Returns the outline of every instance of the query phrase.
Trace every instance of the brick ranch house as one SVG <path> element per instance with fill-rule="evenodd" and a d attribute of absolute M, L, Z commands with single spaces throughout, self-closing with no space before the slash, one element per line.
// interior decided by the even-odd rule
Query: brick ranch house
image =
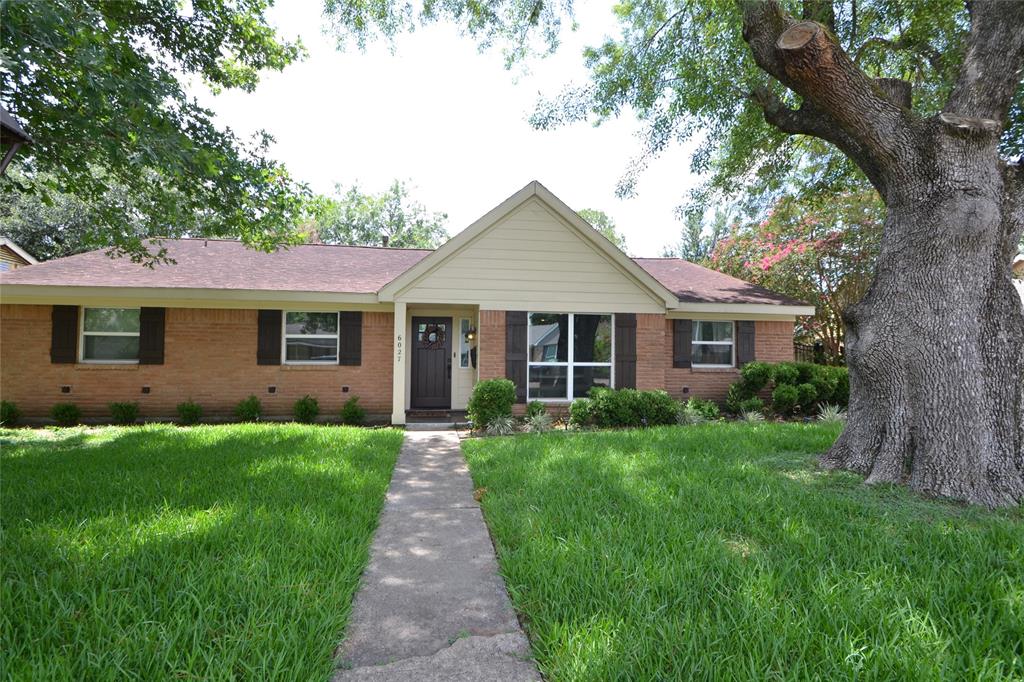
<path fill-rule="evenodd" d="M 46 262 L 0 275 L 0 393 L 30 417 L 44 417 L 57 402 L 76 402 L 87 417 L 105 417 L 111 401 L 138 401 L 143 418 L 171 417 L 179 401 L 196 400 L 209 416 L 229 416 L 236 402 L 251 394 L 259 397 L 268 416 L 289 416 L 295 400 L 309 393 L 320 401 L 322 414 L 335 414 L 346 399 L 356 395 L 371 416 L 404 425 L 409 410 L 464 410 L 476 381 L 505 376 L 516 382 L 519 403 L 537 399 L 561 406 L 599 386 L 664 389 L 677 398 L 697 396 L 721 400 L 743 362 L 792 360 L 795 317 L 814 313 L 810 306 L 676 258 L 629 258 L 538 182 L 532 182 L 436 250 L 307 245 L 262 254 L 235 242 L 197 239 L 163 240 L 175 264 L 147 268 L 97 251 Z"/>

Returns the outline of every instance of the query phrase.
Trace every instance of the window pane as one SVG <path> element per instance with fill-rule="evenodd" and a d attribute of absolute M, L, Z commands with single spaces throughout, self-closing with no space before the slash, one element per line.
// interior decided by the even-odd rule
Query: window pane
<path fill-rule="evenodd" d="M 86 308 L 84 315 L 84 330 L 88 332 L 139 332 L 139 309 L 109 308 Z"/>
<path fill-rule="evenodd" d="M 729 321 L 718 322 L 702 321 L 694 321 L 692 326 L 693 332 L 693 341 L 732 341 L 733 323 Z"/>
<path fill-rule="evenodd" d="M 460 322 L 460 368 L 469 368 L 469 349 L 470 343 L 466 337 L 470 328 L 470 320 L 463 318 Z"/>
<path fill-rule="evenodd" d="M 556 399 L 567 399 L 567 366 L 530 366 L 529 371 L 529 399 L 551 398 Z"/>
<path fill-rule="evenodd" d="M 732 344 L 727 344 L 718 345 L 698 344 L 692 344 L 692 364 L 699 364 L 732 365 Z"/>
<path fill-rule="evenodd" d="M 139 352 L 139 336 L 114 336 L 88 335 L 83 337 L 84 341 L 83 357 L 87 360 L 137 360 Z"/>
<path fill-rule="evenodd" d="M 337 334 L 338 313 L 317 313 L 287 312 L 286 317 L 286 333 L 290 335 L 309 334 Z"/>
<path fill-rule="evenodd" d="M 329 338 L 287 338 L 286 343 L 286 360 L 291 361 L 337 362 L 337 340 Z"/>
<path fill-rule="evenodd" d="M 568 314 L 535 313 L 530 315 L 529 333 L 530 351 L 529 358 L 531 362 L 566 362 L 568 358 Z"/>
<path fill-rule="evenodd" d="M 573 374 L 573 392 L 574 398 L 588 397 L 591 388 L 598 387 L 611 387 L 611 368 L 608 366 L 591 366 L 583 367 L 575 366 Z"/>
<path fill-rule="evenodd" d="M 611 315 L 584 315 L 576 314 L 574 321 L 574 362 L 611 362 L 612 330 Z"/>

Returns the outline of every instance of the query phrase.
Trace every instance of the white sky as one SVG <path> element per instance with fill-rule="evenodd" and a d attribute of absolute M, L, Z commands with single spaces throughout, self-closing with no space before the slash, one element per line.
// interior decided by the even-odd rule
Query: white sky
<path fill-rule="evenodd" d="M 197 93 L 202 103 L 216 111 L 216 121 L 245 137 L 262 127 L 277 138 L 271 155 L 285 163 L 294 176 L 319 192 L 331 193 L 336 182 L 346 186 L 358 181 L 364 191 L 383 191 L 395 178 L 409 182 L 412 196 L 431 210 L 449 214 L 448 232 L 454 235 L 531 180 L 537 179 L 574 209 L 593 208 L 606 211 L 616 222 L 634 256 L 658 256 L 664 245 L 677 240 L 681 226 L 672 212 L 698 180 L 689 171 L 691 146 L 677 146 L 651 162 L 640 177 L 635 197 L 622 200 L 615 196 L 615 184 L 642 147 L 636 133 L 642 128 L 631 114 L 596 127 L 586 123 L 544 131 L 533 130 L 526 121 L 541 94 L 551 96 L 570 83 L 584 84 L 587 77 L 580 52 L 617 30 L 610 2 L 595 0 L 577 4 L 578 32 L 565 34 L 556 56 L 530 61 L 528 72 L 506 70 L 498 48 L 480 54 L 475 42 L 449 25 L 436 25 L 397 37 L 394 54 L 385 42 L 372 43 L 364 54 L 354 47 L 339 53 L 333 37 L 325 34 L 321 0 L 285 0 L 271 10 L 270 19 L 287 39 L 300 36 L 310 53 L 306 60 L 265 76 L 254 93 L 226 92 L 218 96 Z"/>

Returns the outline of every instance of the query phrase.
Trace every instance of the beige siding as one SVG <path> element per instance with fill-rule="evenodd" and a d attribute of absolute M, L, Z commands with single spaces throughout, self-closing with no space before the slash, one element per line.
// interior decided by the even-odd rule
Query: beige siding
<path fill-rule="evenodd" d="M 5 271 L 19 268 L 31 264 L 6 246 L 0 246 L 0 269 Z"/>
<path fill-rule="evenodd" d="M 413 303 L 467 303 L 494 310 L 629 312 L 664 312 L 664 303 L 654 298 L 640 283 L 601 253 L 572 227 L 537 199 L 532 198 L 456 253 L 400 292 L 395 298 Z"/>

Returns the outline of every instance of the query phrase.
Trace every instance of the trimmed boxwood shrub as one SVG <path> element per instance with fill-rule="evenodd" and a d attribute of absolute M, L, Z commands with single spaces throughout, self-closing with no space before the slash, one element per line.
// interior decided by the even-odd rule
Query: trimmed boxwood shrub
<path fill-rule="evenodd" d="M 319 413 L 319 405 L 317 399 L 308 395 L 308 394 L 296 401 L 293 407 L 293 414 L 295 421 L 302 423 L 311 423 L 315 420 Z"/>
<path fill-rule="evenodd" d="M 790 384 L 780 384 L 772 391 L 772 409 L 777 413 L 781 415 L 788 415 L 792 413 L 794 408 L 798 404 L 800 395 L 797 387 Z"/>
<path fill-rule="evenodd" d="M 546 414 L 547 410 L 543 402 L 534 399 L 527 404 L 527 416 L 529 419 L 538 415 Z"/>
<path fill-rule="evenodd" d="M 578 398 L 571 403 L 569 409 L 569 424 L 574 427 L 580 428 L 592 425 L 594 420 L 594 411 L 593 402 L 588 398 Z"/>
<path fill-rule="evenodd" d="M 633 389 L 618 389 L 597 388 L 590 391 L 593 411 L 593 421 L 597 426 L 605 428 L 652 426 L 676 424 L 679 405 L 666 391 L 640 391 Z"/>
<path fill-rule="evenodd" d="M 760 398 L 756 396 L 751 397 L 743 400 L 738 404 L 738 414 L 757 412 L 763 414 L 765 408 L 764 401 Z"/>
<path fill-rule="evenodd" d="M 817 391 L 814 385 L 810 383 L 802 383 L 797 386 L 798 396 L 798 403 L 803 411 L 808 414 L 813 413 L 817 403 L 818 395 Z"/>
<path fill-rule="evenodd" d="M 766 387 L 773 379 L 774 370 L 772 365 L 768 363 L 757 361 L 747 362 L 740 370 L 741 384 L 748 394 L 748 398 Z"/>
<path fill-rule="evenodd" d="M 773 371 L 773 380 L 776 386 L 783 385 L 795 385 L 799 383 L 800 379 L 800 371 L 795 363 L 783 362 L 775 365 Z"/>
<path fill-rule="evenodd" d="M 17 424 L 21 417 L 20 411 L 14 402 L 8 401 L 0 401 L 0 425 L 7 427 L 11 427 Z"/>
<path fill-rule="evenodd" d="M 178 414 L 180 423 L 184 425 L 192 425 L 198 423 L 202 417 L 203 411 L 201 406 L 190 400 L 185 402 L 180 403 L 175 407 Z"/>
<path fill-rule="evenodd" d="M 467 413 L 475 428 L 484 430 L 495 417 L 512 417 L 512 407 L 516 400 L 515 384 L 509 379 L 490 379 L 478 382 L 475 386 L 467 406 Z"/>
<path fill-rule="evenodd" d="M 235 416 L 241 421 L 259 421 L 262 411 L 262 406 L 260 401 L 255 395 L 251 395 L 244 399 L 237 404 L 234 410 Z"/>
<path fill-rule="evenodd" d="M 359 426 L 363 425 L 366 420 L 366 410 L 360 405 L 358 396 L 352 396 L 343 405 L 340 416 L 342 423 L 346 425 Z"/>
<path fill-rule="evenodd" d="M 73 426 L 79 423 L 81 416 L 81 410 L 75 403 L 58 403 L 53 406 L 50 413 L 51 417 L 61 426 Z"/>
<path fill-rule="evenodd" d="M 113 402 L 108 405 L 110 410 L 113 423 L 121 425 L 129 425 L 134 424 L 137 420 L 139 412 L 139 408 L 138 403 L 132 402 Z"/>

